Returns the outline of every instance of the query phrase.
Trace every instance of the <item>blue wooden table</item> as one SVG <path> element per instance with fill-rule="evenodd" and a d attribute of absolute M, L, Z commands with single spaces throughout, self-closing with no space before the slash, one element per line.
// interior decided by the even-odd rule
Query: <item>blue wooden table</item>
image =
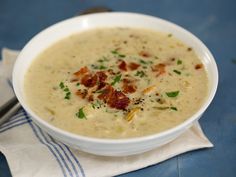
<path fill-rule="evenodd" d="M 16 49 L 21 49 L 29 39 L 41 30 L 59 21 L 79 14 L 84 10 L 91 7 L 100 6 L 105 6 L 110 8 L 114 11 L 126 11 L 144 13 L 163 18 L 178 24 L 189 30 L 201 39 L 208 47 L 214 55 L 219 68 L 219 73 L 220 77 L 218 90 L 215 98 L 209 108 L 200 121 L 205 133 L 214 144 L 214 148 L 195 151 L 180 155 L 174 158 L 153 166 L 133 172 L 121 175 L 125 177 L 158 177 L 232 177 L 236 176 L 236 1 L 232 0 L 197 0 L 199 1 L 181 0 L 178 1 L 170 0 L 90 0 L 0 0 L 0 48 L 5 47 Z M 10 177 L 10 173 L 4 156 L 0 153 L 0 177 Z"/>

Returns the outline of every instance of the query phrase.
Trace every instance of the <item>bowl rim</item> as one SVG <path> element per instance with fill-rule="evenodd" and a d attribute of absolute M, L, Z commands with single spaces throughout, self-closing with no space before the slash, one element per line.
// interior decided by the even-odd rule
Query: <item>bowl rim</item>
<path fill-rule="evenodd" d="M 65 137 L 69 137 L 73 139 L 96 143 L 109 144 L 132 143 L 136 142 L 136 143 L 163 137 L 170 135 L 175 132 L 177 132 L 187 127 L 203 114 L 212 101 L 216 93 L 218 84 L 218 79 L 219 75 L 217 66 L 215 60 L 213 56 L 209 50 L 200 39 L 199 39 L 193 34 L 182 27 L 176 24 L 158 17 L 153 16 L 139 13 L 125 12 L 102 12 L 104 13 L 89 14 L 71 18 L 61 21 L 50 26 L 35 35 L 23 48 L 18 56 L 16 61 L 14 65 L 12 78 L 13 82 L 13 87 L 15 94 L 22 106 L 26 111 L 26 112 L 30 114 L 35 123 L 39 125 L 42 124 L 44 130 L 48 132 L 54 132 Z M 211 60 L 214 71 L 214 75 L 215 79 L 213 83 L 211 88 L 209 88 L 209 92 L 208 96 L 205 100 L 201 107 L 193 115 L 188 118 L 183 122 L 174 127 L 168 129 L 161 132 L 143 136 L 138 137 L 122 138 L 117 139 L 107 138 L 99 138 L 86 136 L 73 133 L 54 126 L 49 123 L 45 121 L 37 115 L 31 109 L 26 103 L 20 93 L 18 89 L 17 79 L 17 73 L 16 71 L 19 64 L 20 60 L 22 60 L 22 54 L 34 41 L 38 36 L 44 35 L 44 33 L 55 28 L 59 25 L 67 24 L 68 22 L 76 20 L 81 20 L 85 18 L 92 18 L 95 16 L 104 16 L 105 19 L 107 15 L 108 16 L 138 16 L 144 18 L 151 18 L 167 24 L 174 28 L 178 29 L 187 34 L 199 45 L 200 45 L 202 50 L 207 54 L 209 59 Z"/>

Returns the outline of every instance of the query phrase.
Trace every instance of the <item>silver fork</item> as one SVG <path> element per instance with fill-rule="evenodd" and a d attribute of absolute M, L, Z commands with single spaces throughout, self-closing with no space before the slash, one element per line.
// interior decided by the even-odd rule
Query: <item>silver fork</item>
<path fill-rule="evenodd" d="M 15 96 L 12 98 L 0 107 L 0 126 L 16 113 L 21 107 L 21 106 L 16 97 Z"/>

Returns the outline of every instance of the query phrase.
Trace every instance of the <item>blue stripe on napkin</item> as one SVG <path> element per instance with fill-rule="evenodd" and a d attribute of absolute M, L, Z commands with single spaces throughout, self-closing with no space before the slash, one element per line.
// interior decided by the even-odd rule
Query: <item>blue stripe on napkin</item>
<path fill-rule="evenodd" d="M 11 129 L 25 124 L 29 124 L 34 134 L 39 141 L 40 142 L 46 146 L 53 155 L 58 163 L 64 177 L 70 176 L 71 177 L 81 177 L 79 176 L 85 177 L 85 174 L 83 169 L 78 160 L 69 148 L 69 147 L 62 143 L 58 142 L 57 142 L 49 135 L 41 130 L 38 126 L 33 123 L 29 115 L 22 109 L 14 116 L 7 122 L 0 127 L 0 133 L 4 132 Z"/>
<path fill-rule="evenodd" d="M 60 143 L 55 141 L 55 140 L 46 133 L 45 133 L 36 125 L 32 123 L 29 123 L 33 125 L 31 126 L 32 130 L 34 128 L 38 130 L 39 131 L 34 131 L 35 135 L 37 136 L 42 135 L 39 137 L 41 137 L 43 141 L 39 141 L 44 144 L 49 148 L 53 150 L 54 148 L 54 151 L 53 152 L 57 154 L 57 158 L 58 156 L 61 161 L 57 161 L 59 162 L 62 162 L 62 168 L 64 168 L 65 169 L 61 171 L 67 171 L 71 177 L 77 176 L 76 177 L 82 176 L 85 177 L 84 171 L 80 164 L 78 160 L 74 155 L 69 149 L 66 145 Z M 73 163 L 71 158 L 73 158 L 74 159 L 79 170 L 81 174 L 80 176 L 77 170 L 74 163 Z M 24 110 L 25 117 L 29 120 L 31 120 L 30 118 Z M 71 169 L 68 167 L 72 167 L 72 168 L 74 172 L 72 175 Z M 65 177 L 66 173 L 65 174 L 63 173 Z"/>
<path fill-rule="evenodd" d="M 29 119 L 27 120 L 22 112 L 19 112 L 18 114 L 14 116 L 7 122 L 3 124 L 0 128 L 0 133 L 4 132 L 11 129 L 27 123 L 30 123 L 28 122 L 33 120 Z"/>

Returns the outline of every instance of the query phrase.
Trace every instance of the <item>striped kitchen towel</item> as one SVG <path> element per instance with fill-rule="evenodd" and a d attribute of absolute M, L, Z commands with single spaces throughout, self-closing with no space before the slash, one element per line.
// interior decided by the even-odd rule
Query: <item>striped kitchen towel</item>
<path fill-rule="evenodd" d="M 41 130 L 31 119 L 29 115 L 22 109 L 7 122 L 0 127 L 0 150 L 6 157 L 13 177 L 43 177 L 47 176 L 54 177 L 95 177 L 112 176 L 128 172 L 149 166 L 155 164 L 182 153 L 192 150 L 214 146 L 205 136 L 198 123 L 188 130 L 178 138 L 170 143 L 151 151 L 142 154 L 125 157 L 105 157 L 92 155 L 75 149 L 73 149 L 62 143 L 55 140 L 49 135 Z M 12 96 L 13 92 L 9 86 L 9 81 L 13 64 L 17 56 L 18 52 L 7 49 L 3 49 L 2 54 L 2 60 L 0 64 L 0 105 Z"/>

